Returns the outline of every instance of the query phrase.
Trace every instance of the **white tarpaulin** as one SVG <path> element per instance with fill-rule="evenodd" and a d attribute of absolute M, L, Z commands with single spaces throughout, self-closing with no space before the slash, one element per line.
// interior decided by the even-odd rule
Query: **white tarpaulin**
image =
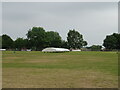
<path fill-rule="evenodd" d="M 70 50 L 63 48 L 46 48 L 41 51 L 43 52 L 68 52 Z"/>

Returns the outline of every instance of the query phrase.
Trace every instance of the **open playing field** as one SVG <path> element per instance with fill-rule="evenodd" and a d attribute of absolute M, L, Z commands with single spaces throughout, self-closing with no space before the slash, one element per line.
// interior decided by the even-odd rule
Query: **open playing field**
<path fill-rule="evenodd" d="M 89 52 L 91 51 L 85 52 L 75 52 L 55 53 L 44 53 L 37 51 L 25 52 L 27 51 L 18 51 L 15 53 L 12 51 L 3 51 L 2 57 L 3 67 L 3 79 L 2 83 L 3 88 L 117 88 L 118 86 L 118 54 L 115 52 Z"/>

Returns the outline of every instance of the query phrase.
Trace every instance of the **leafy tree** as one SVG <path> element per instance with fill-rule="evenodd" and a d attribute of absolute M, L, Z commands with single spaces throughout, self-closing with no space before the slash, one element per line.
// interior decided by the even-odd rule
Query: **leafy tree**
<path fill-rule="evenodd" d="M 83 41 L 83 36 L 77 31 L 73 30 L 69 30 L 67 39 L 69 47 L 69 48 L 78 49 L 79 49 L 83 46 L 87 45 L 87 42 L 85 41 Z"/>
<path fill-rule="evenodd" d="M 82 45 L 85 46 L 87 46 L 87 41 L 83 41 Z"/>
<path fill-rule="evenodd" d="M 0 49 L 2 49 L 2 36 L 0 36 Z"/>
<path fill-rule="evenodd" d="M 113 33 L 113 35 L 116 39 L 116 48 L 114 48 L 120 50 L 120 34 L 116 33 Z"/>
<path fill-rule="evenodd" d="M 18 48 L 16 49 L 21 50 L 23 47 L 25 49 L 30 48 L 29 40 L 28 39 L 18 38 L 14 41 L 14 48 Z"/>
<path fill-rule="evenodd" d="M 103 46 L 97 45 L 93 45 L 89 48 L 93 51 L 100 51 L 102 47 Z"/>
<path fill-rule="evenodd" d="M 27 36 L 29 43 L 29 47 L 30 45 L 32 49 L 37 50 L 41 50 L 46 47 L 60 47 L 61 45 L 61 38 L 59 34 L 59 33 L 52 31 L 45 32 L 45 30 L 41 27 L 33 27 L 32 30 L 30 29 L 27 34 Z"/>
<path fill-rule="evenodd" d="M 33 27 L 32 30 L 30 29 L 27 34 L 26 34 L 28 39 L 30 42 L 31 47 L 35 49 L 36 50 L 42 50 L 43 48 L 44 46 L 45 48 L 45 30 L 41 27 Z"/>
<path fill-rule="evenodd" d="M 21 49 L 26 47 L 26 45 L 24 44 L 26 44 L 24 39 L 22 38 L 17 38 L 14 42 L 14 47 L 18 49 L 18 50 L 22 50 Z"/>
<path fill-rule="evenodd" d="M 23 43 L 24 41 L 24 47 L 30 49 L 31 47 L 31 45 L 28 39 L 24 39 Z"/>
<path fill-rule="evenodd" d="M 103 42 L 103 45 L 107 50 L 120 49 L 120 34 L 114 33 L 111 35 L 107 35 Z"/>
<path fill-rule="evenodd" d="M 68 48 L 69 50 L 68 42 L 63 40 L 62 39 L 61 47 L 64 48 Z"/>
<path fill-rule="evenodd" d="M 51 31 L 47 31 L 49 32 L 46 32 L 46 42 L 47 42 L 46 46 L 51 47 L 60 47 L 61 45 L 61 38 L 58 32 Z"/>
<path fill-rule="evenodd" d="M 5 49 L 11 49 L 13 45 L 13 41 L 10 36 L 9 36 L 5 34 L 3 35 L 2 36 L 2 48 Z"/>

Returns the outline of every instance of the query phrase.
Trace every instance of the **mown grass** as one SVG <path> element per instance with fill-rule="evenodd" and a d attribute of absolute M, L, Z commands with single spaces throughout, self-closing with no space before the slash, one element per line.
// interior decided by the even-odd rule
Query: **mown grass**
<path fill-rule="evenodd" d="M 101 88 L 108 87 L 117 87 L 118 71 L 118 54 L 115 52 L 75 52 L 55 53 L 45 53 L 37 51 L 28 52 L 24 51 L 18 51 L 15 53 L 11 51 L 4 51 L 2 56 L 3 60 L 3 87 L 11 87 L 11 85 L 11 84 L 14 85 L 14 87 L 32 87 L 32 88 L 36 87 L 40 88 L 41 87 L 46 87 L 58 88 L 63 87 L 67 88 L 72 87 L 76 88 L 85 87 L 103 87 Z M 13 79 L 8 76 L 18 76 L 18 72 L 24 81 L 23 77 L 24 78 L 28 78 L 26 77 L 28 76 L 32 78 L 28 80 L 27 79 L 26 84 L 22 85 L 24 83 L 22 82 L 13 81 L 16 80 L 16 78 Z M 28 84 L 29 81 L 34 81 L 34 85 L 33 85 L 30 83 Z M 59 75 L 63 76 L 60 78 L 63 79 L 63 81 L 59 80 Z M 10 79 L 11 83 L 10 85 L 9 83 L 8 85 L 7 79 L 9 81 Z M 22 79 L 17 77 L 17 81 Z M 39 81 L 40 78 L 43 81 Z M 95 78 L 90 78 L 93 76 Z M 107 83 L 111 83 L 109 84 L 107 86 Z M 13 82 L 17 82 L 16 84 Z M 83 85 L 83 83 L 85 84 L 87 85 Z M 35 79 L 33 78 L 34 76 L 35 78 Z M 44 79 L 41 78 L 44 77 Z M 66 84 L 63 83 L 66 82 Z M 46 85 L 49 84 L 51 85 Z"/>

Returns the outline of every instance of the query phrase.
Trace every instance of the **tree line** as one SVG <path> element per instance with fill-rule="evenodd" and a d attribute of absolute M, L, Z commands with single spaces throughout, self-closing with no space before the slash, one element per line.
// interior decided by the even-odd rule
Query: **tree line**
<path fill-rule="evenodd" d="M 39 51 L 47 47 L 56 47 L 61 48 L 76 49 L 80 49 L 85 46 L 87 46 L 88 42 L 83 39 L 83 35 L 73 29 L 74 30 L 69 30 L 69 32 L 67 34 L 67 41 L 63 40 L 62 39 L 58 32 L 50 31 L 45 31 L 44 28 L 40 27 L 33 27 L 33 28 L 28 30 L 27 35 L 26 33 L 27 38 L 23 39 L 25 38 L 20 38 L 20 37 L 15 40 L 11 40 L 13 39 L 9 36 L 5 34 L 4 33 L 1 37 L 0 35 L 0 40 L 2 43 L 0 48 L 5 49 L 18 50 L 25 49 L 29 49 Z M 114 33 L 111 35 L 106 36 L 106 37 L 103 42 L 103 45 L 106 49 L 107 50 L 120 49 L 120 34 L 116 33 Z M 96 51 L 101 49 L 103 47 L 99 45 L 93 45 L 90 47 L 86 47 L 89 49 L 93 50 L 93 51 L 95 50 Z"/>
<path fill-rule="evenodd" d="M 81 34 L 77 31 L 73 30 L 69 30 L 68 34 L 67 41 L 63 40 L 62 39 L 58 32 L 50 31 L 45 31 L 44 28 L 40 27 L 34 27 L 31 29 L 29 29 L 26 35 L 27 37 L 26 39 L 22 38 L 18 38 L 15 40 L 11 40 L 13 39 L 9 36 L 5 34 L 1 36 L 2 40 L 2 48 L 5 49 L 14 49 L 18 50 L 25 49 L 40 50 L 44 49 L 42 48 L 51 47 L 66 48 L 71 49 L 69 48 L 76 49 L 77 49 L 87 45 L 87 42 L 83 40 L 83 38 L 82 34 Z"/>

